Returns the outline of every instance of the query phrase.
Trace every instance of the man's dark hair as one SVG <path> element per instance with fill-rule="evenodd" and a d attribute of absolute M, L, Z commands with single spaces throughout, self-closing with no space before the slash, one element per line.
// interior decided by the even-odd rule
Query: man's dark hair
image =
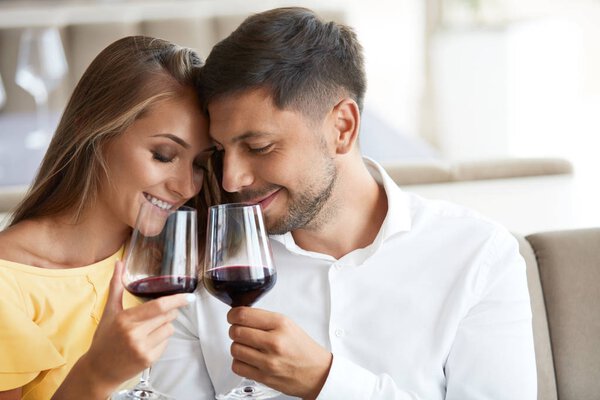
<path fill-rule="evenodd" d="M 362 49 L 353 30 L 335 22 L 324 22 L 312 11 L 306 8 L 290 7 L 275 9 L 250 16 L 232 33 L 213 48 L 200 74 L 199 88 L 205 109 L 211 101 L 248 90 L 262 88 L 268 90 L 276 106 L 281 109 L 296 109 L 309 118 L 320 117 L 343 96 L 354 99 L 362 112 L 366 82 Z"/>

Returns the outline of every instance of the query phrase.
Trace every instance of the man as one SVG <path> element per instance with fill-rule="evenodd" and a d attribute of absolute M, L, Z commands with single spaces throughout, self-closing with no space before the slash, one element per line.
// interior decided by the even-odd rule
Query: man
<path fill-rule="evenodd" d="M 222 186 L 236 201 L 262 204 L 279 276 L 275 287 L 255 306 L 230 309 L 202 290 L 196 308 L 181 315 L 177 331 L 162 361 L 155 366 L 153 376 L 157 386 L 181 399 L 208 398 L 233 388 L 242 376 L 261 382 L 290 396 L 308 399 L 535 399 L 536 378 L 529 299 L 524 264 L 513 237 L 501 227 L 463 208 L 440 202 L 428 201 L 400 190 L 377 163 L 361 157 L 357 142 L 365 85 L 362 51 L 354 33 L 348 27 L 320 20 L 312 11 L 285 7 L 252 16 L 213 49 L 203 70 L 200 87 L 210 118 L 210 133 L 222 155 Z"/>

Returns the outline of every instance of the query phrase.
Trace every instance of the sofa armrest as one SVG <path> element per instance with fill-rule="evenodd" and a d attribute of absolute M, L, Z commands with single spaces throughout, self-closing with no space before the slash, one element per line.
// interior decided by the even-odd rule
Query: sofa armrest
<path fill-rule="evenodd" d="M 532 313 L 532 324 L 536 359 L 538 390 L 538 399 L 545 400 L 557 400 L 557 391 L 553 357 L 548 325 L 546 310 L 537 262 L 533 249 L 528 241 L 521 235 L 516 234 L 516 237 L 519 243 L 520 252 L 526 263 L 526 269 L 528 286 L 530 297 Z"/>
<path fill-rule="evenodd" d="M 526 238 L 533 248 L 537 260 L 546 308 L 559 398 L 564 400 L 587 399 L 597 398 L 600 391 L 600 330 L 600 228 L 594 228 L 531 234 Z"/>

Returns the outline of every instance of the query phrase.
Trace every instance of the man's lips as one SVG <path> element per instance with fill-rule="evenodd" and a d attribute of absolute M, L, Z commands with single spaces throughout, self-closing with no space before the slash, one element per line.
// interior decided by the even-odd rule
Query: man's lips
<path fill-rule="evenodd" d="M 252 199 L 253 200 L 244 201 L 244 203 L 251 204 L 260 204 L 263 209 L 265 209 L 273 202 L 280 191 L 282 189 L 277 189 L 277 190 L 264 197 L 260 198 Z"/>

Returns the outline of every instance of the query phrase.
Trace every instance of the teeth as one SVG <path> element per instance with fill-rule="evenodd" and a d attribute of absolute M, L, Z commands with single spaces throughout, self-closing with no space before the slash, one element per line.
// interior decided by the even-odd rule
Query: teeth
<path fill-rule="evenodd" d="M 144 195 L 149 202 L 154 205 L 164 210 L 170 210 L 173 206 L 173 205 L 166 202 L 160 200 L 146 193 L 144 193 Z"/>

